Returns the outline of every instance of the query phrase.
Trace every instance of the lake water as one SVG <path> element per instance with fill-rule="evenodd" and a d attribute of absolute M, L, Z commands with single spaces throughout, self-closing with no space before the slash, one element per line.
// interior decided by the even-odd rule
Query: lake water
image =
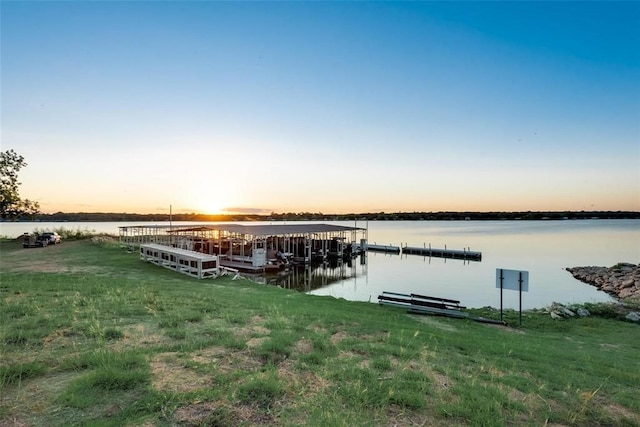
<path fill-rule="evenodd" d="M 328 295 L 349 300 L 377 302 L 377 296 L 384 291 L 420 294 L 460 300 L 462 305 L 469 307 L 500 306 L 500 290 L 496 288 L 496 268 L 529 271 L 529 291 L 523 294 L 522 303 L 524 309 L 545 307 L 556 301 L 564 303 L 611 301 L 608 295 L 573 278 L 564 268 L 578 266 L 611 266 L 619 262 L 639 263 L 640 259 L 640 220 L 574 220 L 568 221 L 417 221 L 331 222 L 335 224 L 368 228 L 369 242 L 397 246 L 430 246 L 434 248 L 463 249 L 482 252 L 482 261 L 478 262 L 411 255 L 393 255 L 371 252 L 349 264 L 325 265 L 312 269 L 291 270 L 272 277 L 262 277 L 255 280 L 293 288 L 317 295 Z M 24 223 L 0 223 L 0 235 L 14 237 L 35 230 L 63 228 L 103 232 L 117 235 L 119 226 L 145 225 L 149 222 L 47 223 Z M 504 290 L 504 308 L 518 308 L 518 291 Z M 173 222 L 177 225 L 194 223 Z"/>

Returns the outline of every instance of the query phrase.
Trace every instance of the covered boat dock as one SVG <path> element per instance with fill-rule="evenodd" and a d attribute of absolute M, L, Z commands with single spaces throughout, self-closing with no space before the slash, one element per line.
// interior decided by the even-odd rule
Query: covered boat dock
<path fill-rule="evenodd" d="M 191 225 L 148 225 L 119 227 L 120 243 L 132 248 L 144 244 L 155 243 L 217 256 L 219 260 L 220 265 L 247 271 L 264 271 L 268 269 L 281 269 L 291 264 L 309 264 L 322 261 L 328 258 L 350 258 L 358 253 L 359 248 L 364 247 L 367 240 L 367 229 L 363 228 L 321 223 L 317 224 L 260 224 L 250 225 L 225 223 Z"/>

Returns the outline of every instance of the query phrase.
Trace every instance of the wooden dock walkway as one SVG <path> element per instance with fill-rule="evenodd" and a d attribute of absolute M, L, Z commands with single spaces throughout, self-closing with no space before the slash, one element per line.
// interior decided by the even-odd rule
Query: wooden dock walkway
<path fill-rule="evenodd" d="M 400 253 L 401 249 L 399 246 L 387 245 L 382 245 L 365 243 L 365 247 L 367 251 L 383 252 L 390 253 Z"/>
<path fill-rule="evenodd" d="M 403 254 L 415 255 L 419 255 L 433 257 L 447 258 L 460 259 L 472 261 L 482 261 L 482 253 L 477 251 L 472 251 L 467 249 L 459 250 L 443 249 L 434 248 L 423 246 L 425 247 L 413 247 L 405 246 L 401 248 Z"/>

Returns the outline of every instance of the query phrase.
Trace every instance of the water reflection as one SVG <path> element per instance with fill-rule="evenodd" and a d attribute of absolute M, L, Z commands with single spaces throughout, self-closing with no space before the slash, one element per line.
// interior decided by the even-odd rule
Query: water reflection
<path fill-rule="evenodd" d="M 242 274 L 246 277 L 257 283 L 272 285 L 287 289 L 296 290 L 302 292 L 309 292 L 329 286 L 350 279 L 367 276 L 367 268 L 366 255 L 362 254 L 345 260 L 337 258 L 330 258 L 323 262 L 304 265 L 293 265 L 286 269 L 275 273 L 270 273 L 259 275 L 252 275 Z"/>

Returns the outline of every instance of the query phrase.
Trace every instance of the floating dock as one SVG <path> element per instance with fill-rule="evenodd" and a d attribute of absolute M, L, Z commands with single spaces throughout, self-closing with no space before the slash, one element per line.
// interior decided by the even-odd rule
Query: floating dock
<path fill-rule="evenodd" d="M 472 261 L 482 261 L 482 253 L 477 251 L 472 251 L 467 249 L 459 250 L 444 249 L 440 249 L 428 247 L 412 247 L 406 246 L 401 248 L 403 254 L 415 255 L 419 255 L 433 257 L 447 258 L 460 259 Z"/>
<path fill-rule="evenodd" d="M 365 243 L 365 247 L 367 251 L 383 252 L 390 253 L 400 253 L 401 249 L 399 246 L 373 244 Z"/>

